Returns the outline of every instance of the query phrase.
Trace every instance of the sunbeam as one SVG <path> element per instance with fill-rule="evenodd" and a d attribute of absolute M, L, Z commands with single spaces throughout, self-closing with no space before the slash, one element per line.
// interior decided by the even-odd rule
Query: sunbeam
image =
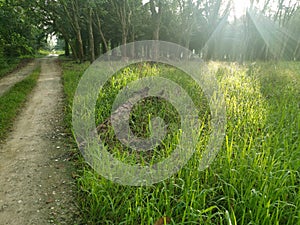
<path fill-rule="evenodd" d="M 220 22 L 219 22 L 217 26 L 214 30 L 210 35 L 204 46 L 201 50 L 203 52 L 207 51 L 209 47 L 209 46 L 217 35 L 219 35 L 223 29 L 227 24 L 228 19 L 228 15 L 226 16 L 224 16 Z"/>
<path fill-rule="evenodd" d="M 281 27 L 276 23 L 275 23 L 266 17 L 260 14 L 253 11 L 254 10 L 249 10 L 248 13 L 250 18 L 260 35 L 264 41 L 268 49 L 272 54 L 277 59 L 281 58 L 285 56 L 292 56 L 294 51 L 293 46 L 288 44 L 291 42 L 297 42 L 297 37 L 294 35 L 289 31 L 288 30 Z"/>

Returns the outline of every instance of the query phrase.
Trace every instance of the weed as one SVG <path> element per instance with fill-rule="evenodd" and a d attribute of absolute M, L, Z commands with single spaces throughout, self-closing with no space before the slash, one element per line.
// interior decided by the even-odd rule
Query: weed
<path fill-rule="evenodd" d="M 201 120 L 201 133 L 195 154 L 177 174 L 162 182 L 148 187 L 136 187 L 122 186 L 105 179 L 86 166 L 81 169 L 81 175 L 78 179 L 80 194 L 79 202 L 85 224 L 153 224 L 162 218 L 167 218 L 171 224 L 299 224 L 300 194 L 299 190 L 300 170 L 299 160 L 300 152 L 299 132 L 300 128 L 300 89 L 300 65 L 295 62 L 281 62 L 276 64 L 272 63 L 258 63 L 250 67 L 221 63 L 209 65 L 210 69 L 215 73 L 226 98 L 227 114 L 227 130 L 223 145 L 216 159 L 206 171 L 198 172 L 199 160 L 209 136 L 209 108 L 201 90 L 181 71 L 162 65 L 135 65 L 118 72 L 104 87 L 100 93 L 96 106 L 96 125 L 103 124 L 110 115 L 112 104 L 118 92 L 130 82 L 144 76 L 162 76 L 180 84 L 190 95 L 198 109 Z M 165 119 L 170 128 L 166 137 L 157 150 L 148 155 L 134 154 L 115 139 L 110 123 L 102 134 L 112 154 L 120 160 L 132 164 L 154 163 L 167 157 L 178 143 L 178 125 L 179 119 L 176 110 L 167 102 L 157 98 L 146 98 L 135 105 L 131 113 L 130 127 L 137 136 L 146 137 L 150 136 L 149 117 L 159 116 Z M 64 81 L 69 107 L 79 79 L 87 65 L 80 66 L 69 62 L 64 64 Z"/>
<path fill-rule="evenodd" d="M 30 75 L 20 82 L 14 85 L 10 90 L 0 97 L 0 137 L 1 141 L 7 134 L 9 130 L 9 129 L 12 125 L 13 121 L 24 104 L 26 100 L 28 95 L 32 90 L 36 84 L 40 73 L 40 68 L 38 68 Z"/>

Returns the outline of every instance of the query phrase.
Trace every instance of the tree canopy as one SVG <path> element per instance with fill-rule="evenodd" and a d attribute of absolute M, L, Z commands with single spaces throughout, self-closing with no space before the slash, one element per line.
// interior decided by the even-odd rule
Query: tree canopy
<path fill-rule="evenodd" d="M 49 34 L 54 34 L 65 42 L 66 54 L 69 54 L 69 46 L 74 58 L 79 61 L 89 60 L 94 61 L 96 57 L 110 49 L 125 43 L 141 40 L 163 40 L 177 43 L 192 50 L 206 60 L 228 60 L 235 61 L 281 59 L 288 60 L 300 60 L 300 10 L 298 1 L 290 0 L 245 0 L 243 9 L 237 0 L 57 0 L 53 1 L 45 0 L 26 1 L 22 0 L 1 0 L 0 5 L 0 55 L 15 56 L 31 53 L 41 46 L 41 42 Z M 122 54 L 131 54 L 124 51 Z"/>
<path fill-rule="evenodd" d="M 25 1 L 11 0 L 0 0 L 0 68 L 5 67 L 7 59 L 16 57 L 24 55 L 32 55 L 43 43 L 44 36 L 44 32 L 39 25 L 39 19 L 37 16 L 35 8 L 30 7 Z"/>

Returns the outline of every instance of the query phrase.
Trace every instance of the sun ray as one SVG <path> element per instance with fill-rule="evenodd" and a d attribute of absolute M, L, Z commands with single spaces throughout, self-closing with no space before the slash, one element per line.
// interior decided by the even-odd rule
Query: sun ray
<path fill-rule="evenodd" d="M 283 28 L 269 19 L 262 15 L 253 11 L 254 10 L 249 10 L 248 13 L 251 20 L 262 38 L 267 46 L 269 51 L 277 58 L 281 58 L 285 52 L 286 55 L 292 55 L 293 51 L 294 50 L 286 44 L 288 44 L 288 40 L 296 42 L 298 40 L 296 36 L 286 29 Z M 287 45 L 287 46 L 284 47 L 284 45 Z"/>
<path fill-rule="evenodd" d="M 227 24 L 227 19 L 228 19 L 226 15 L 223 19 L 222 17 L 222 19 L 214 30 L 209 37 L 204 46 L 201 50 L 202 52 L 205 51 L 209 48 L 209 44 L 213 41 L 214 37 L 216 37 L 222 30 Z"/>

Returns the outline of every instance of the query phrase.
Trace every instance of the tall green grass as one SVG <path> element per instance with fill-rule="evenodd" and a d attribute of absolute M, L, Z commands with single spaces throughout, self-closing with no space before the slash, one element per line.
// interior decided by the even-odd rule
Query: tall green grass
<path fill-rule="evenodd" d="M 35 86 L 40 73 L 40 68 L 37 68 L 33 73 L 20 82 L 16 84 L 7 92 L 0 96 L 0 140 L 4 139 L 12 125 L 15 118 L 24 104 L 29 94 Z"/>
<path fill-rule="evenodd" d="M 84 64 L 77 64 L 72 61 L 63 60 L 65 62 L 61 65 L 63 70 L 63 78 L 64 92 L 66 96 L 66 106 L 65 121 L 68 127 L 71 128 L 72 117 L 72 113 L 73 97 L 75 93 L 78 83 L 82 75 L 89 65 L 88 63 Z"/>
<path fill-rule="evenodd" d="M 199 156 L 207 141 L 209 133 L 209 109 L 200 89 L 180 71 L 161 65 L 151 66 L 147 64 L 128 67 L 118 73 L 106 84 L 97 101 L 95 122 L 100 125 L 110 114 L 111 105 L 119 90 L 131 81 L 144 76 L 162 76 L 173 80 L 185 88 L 200 111 L 200 117 L 204 119 L 201 125 L 201 136 L 196 153 L 184 168 L 171 178 L 149 187 L 132 187 L 118 185 L 100 176 L 87 166 L 82 167 L 78 180 L 79 200 L 84 224 L 154 224 L 156 220 L 165 216 L 170 218 L 172 224 L 299 224 L 300 218 L 300 165 L 299 161 L 300 151 L 299 133 L 300 129 L 300 64 L 295 62 L 270 63 L 241 66 L 236 64 L 211 63 L 209 67 L 216 76 L 226 98 L 227 114 L 227 131 L 222 148 L 213 164 L 205 171 L 198 172 Z M 170 104 L 155 98 L 150 98 L 139 102 L 134 108 L 131 118 L 131 127 L 138 136 L 149 135 L 149 115 L 158 115 L 164 117 L 173 128 L 169 130 L 169 135 L 158 150 L 150 155 L 138 155 L 131 152 L 115 140 L 113 132 L 109 126 L 103 135 L 106 142 L 115 156 L 129 163 L 153 163 L 168 156 L 177 142 L 178 116 Z M 80 77 L 87 65 L 79 65 L 68 62 L 63 64 L 65 89 L 70 109 L 73 95 Z M 70 113 L 66 120 L 71 121 Z"/>

